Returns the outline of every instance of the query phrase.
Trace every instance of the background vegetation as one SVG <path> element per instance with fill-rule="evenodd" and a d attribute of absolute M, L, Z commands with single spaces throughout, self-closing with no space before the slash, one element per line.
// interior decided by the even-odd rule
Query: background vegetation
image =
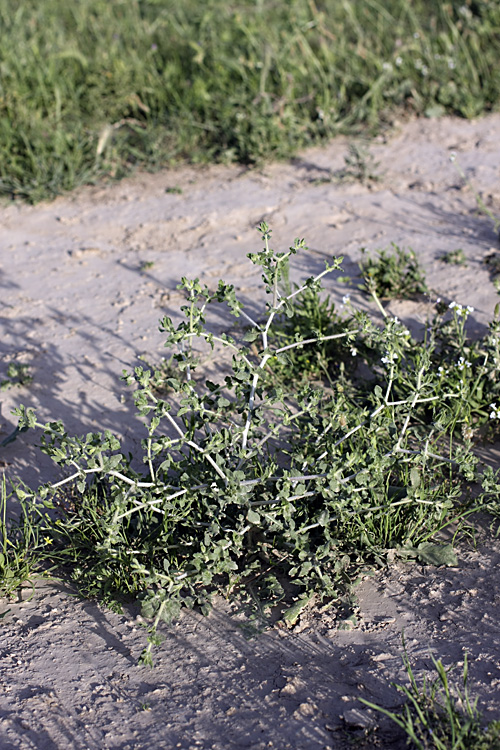
<path fill-rule="evenodd" d="M 500 86 L 500 5 L 492 0 L 438 3 L 427 0 L 290 0 L 283 2 L 268 0 L 183 0 L 83 0 L 67 4 L 56 0 L 0 0 L 0 193 L 36 201 L 104 175 L 119 177 L 136 164 L 150 168 L 185 159 L 194 162 L 220 160 L 250 163 L 269 157 L 286 157 L 296 150 L 342 131 L 375 130 L 391 122 L 396 110 L 438 116 L 446 112 L 472 117 L 498 106 Z"/>

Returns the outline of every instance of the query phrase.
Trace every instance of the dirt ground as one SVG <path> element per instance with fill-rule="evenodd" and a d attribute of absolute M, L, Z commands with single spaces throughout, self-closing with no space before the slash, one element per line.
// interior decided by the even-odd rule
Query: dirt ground
<path fill-rule="evenodd" d="M 471 122 L 444 118 L 407 123 L 369 146 L 379 180 L 366 182 L 340 180 L 348 145 L 344 138 L 305 153 L 290 163 L 249 170 L 238 167 L 189 168 L 137 175 L 121 183 L 86 188 L 35 208 L 15 203 L 0 205 L 0 359 L 29 365 L 34 383 L 22 389 L 11 388 L 0 394 L 0 440 L 13 431 L 16 421 L 10 412 L 19 403 L 34 407 L 41 419 L 62 419 L 72 434 L 109 429 L 122 436 L 132 452 L 142 436 L 130 393 L 119 379 L 123 369 L 135 366 L 141 354 L 156 362 L 163 353 L 157 322 L 165 313 L 174 317 L 182 300 L 176 286 L 182 275 L 196 276 L 209 285 L 222 278 L 235 284 L 241 298 L 257 306 L 262 296 L 257 275 L 245 255 L 262 245 L 254 226 L 264 219 L 271 225 L 275 250 L 287 249 L 295 237 L 305 237 L 310 250 L 292 261 L 294 279 L 320 271 L 331 255 L 344 255 L 344 273 L 355 278 L 361 248 L 382 249 L 392 242 L 415 251 L 437 296 L 475 307 L 471 327 L 481 332 L 499 300 L 484 259 L 500 249 L 491 219 L 477 213 L 476 199 L 449 160 L 452 153 L 493 214 L 500 215 L 500 115 Z M 358 701 L 360 696 L 389 708 L 402 703 L 390 680 L 406 682 L 402 659 L 402 631 L 418 679 L 432 672 L 431 654 L 460 671 L 465 651 L 470 655 L 470 687 L 487 719 L 500 718 L 500 543 L 483 519 L 477 522 L 476 547 L 464 539 L 458 547 L 458 566 L 450 569 L 402 563 L 365 579 L 359 588 L 355 623 L 343 621 L 332 611 L 309 610 L 292 631 L 277 627 L 249 639 L 244 615 L 221 601 L 209 617 L 187 612 L 165 633 L 153 670 L 137 665 L 146 634 L 134 609 L 120 615 L 81 600 L 61 584 L 43 582 L 32 598 L 0 603 L 0 747 L 4 750 L 183 748 L 309 750 L 348 747 L 352 739 L 366 747 L 400 747 L 388 724 Z M 30 485 L 62 478 L 58 469 L 36 449 L 38 435 L 28 432 L 0 450 L 0 467 L 8 479 L 18 477 Z M 424 325 L 429 302 L 391 302 L 390 310 L 416 327 Z M 356 302 L 356 291 L 331 279 L 325 285 L 339 305 L 347 290 Z M 449 265 L 440 260 L 445 252 L 462 249 L 468 265 Z"/>

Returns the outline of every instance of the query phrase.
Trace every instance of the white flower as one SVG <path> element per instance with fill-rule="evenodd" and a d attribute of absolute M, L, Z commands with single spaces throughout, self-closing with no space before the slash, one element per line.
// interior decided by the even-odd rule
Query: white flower
<path fill-rule="evenodd" d="M 497 408 L 496 403 L 492 403 L 490 406 L 491 412 L 489 418 L 492 419 L 500 419 L 500 410 L 498 409 Z"/>
<path fill-rule="evenodd" d="M 458 316 L 462 316 L 467 317 L 470 313 L 474 312 L 474 307 L 469 305 L 464 307 L 453 300 L 448 306 L 450 310 L 453 310 Z"/>
<path fill-rule="evenodd" d="M 461 356 L 458 361 L 456 367 L 457 365 L 458 369 L 462 371 L 465 367 L 471 367 L 471 363 L 467 360 L 465 360 L 463 356 Z"/>
<path fill-rule="evenodd" d="M 403 61 L 403 60 L 399 55 L 395 60 L 395 62 L 396 66 L 400 67 L 402 65 Z"/>
<path fill-rule="evenodd" d="M 382 68 L 383 66 L 383 70 L 387 71 L 391 71 L 392 70 L 392 66 L 391 63 L 387 62 L 384 62 Z"/>
<path fill-rule="evenodd" d="M 448 66 L 451 70 L 455 69 L 456 65 L 455 61 L 451 58 L 449 58 L 448 61 Z"/>
<path fill-rule="evenodd" d="M 342 297 L 342 301 L 344 305 L 346 305 L 350 303 L 350 295 L 345 295 Z"/>
<path fill-rule="evenodd" d="M 381 362 L 385 364 L 392 364 L 397 361 L 398 356 L 394 353 L 388 352 L 386 352 L 386 356 L 385 356 L 381 358 Z"/>
<path fill-rule="evenodd" d="M 452 163 L 453 162 L 456 160 L 456 152 L 452 151 L 450 154 L 449 159 Z"/>
<path fill-rule="evenodd" d="M 353 356 L 357 356 L 358 351 L 355 347 L 351 347 L 350 350 L 351 355 Z"/>

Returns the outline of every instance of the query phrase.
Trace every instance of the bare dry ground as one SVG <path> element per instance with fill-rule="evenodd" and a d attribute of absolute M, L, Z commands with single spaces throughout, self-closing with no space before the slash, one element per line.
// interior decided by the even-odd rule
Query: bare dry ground
<path fill-rule="evenodd" d="M 492 222 L 477 212 L 476 200 L 449 160 L 452 152 L 490 210 L 500 216 L 500 115 L 493 115 L 475 122 L 444 119 L 412 122 L 370 145 L 379 181 L 340 181 L 347 145 L 344 139 L 305 153 L 290 164 L 276 164 L 250 171 L 235 167 L 192 168 L 139 175 L 118 184 L 88 188 L 35 207 L 13 204 L 0 207 L 1 359 L 29 364 L 34 382 L 26 389 L 11 389 L 1 394 L 0 439 L 16 426 L 10 410 L 20 402 L 35 408 L 42 419 L 62 419 L 71 433 L 111 429 L 124 438 L 132 451 L 142 435 L 130 394 L 119 380 L 123 368 L 133 367 L 141 354 L 158 361 L 163 349 L 156 321 L 164 314 L 175 316 L 182 298 L 175 288 L 181 276 L 198 276 L 209 285 L 222 278 L 235 284 L 241 298 L 258 305 L 259 281 L 245 254 L 261 248 L 255 225 L 264 218 L 272 227 L 275 250 L 287 249 L 295 237 L 305 237 L 310 250 L 294 259 L 295 279 L 319 271 L 326 257 L 343 254 L 345 273 L 355 277 L 361 248 L 376 249 L 395 244 L 413 248 L 426 271 L 428 283 L 443 298 L 475 306 L 471 324 L 478 332 L 491 317 L 499 298 L 483 259 L 499 249 Z M 303 748 L 307 750 L 347 747 L 350 738 L 366 737 L 365 747 L 398 747 L 397 740 L 380 717 L 362 706 L 359 696 L 391 708 L 402 702 L 389 681 L 403 682 L 402 631 L 418 677 L 431 672 L 430 652 L 447 664 L 462 664 L 465 650 L 470 656 L 470 687 L 487 719 L 500 718 L 500 545 L 483 518 L 477 525 L 476 547 L 462 540 L 456 569 L 400 564 L 366 579 L 359 588 L 355 624 L 344 622 L 331 611 L 308 610 L 293 631 L 277 627 L 250 639 L 243 614 L 221 601 L 209 618 L 189 612 L 167 631 L 153 670 L 137 665 L 145 635 L 135 610 L 119 615 L 80 599 L 58 583 L 42 583 L 31 600 L 1 602 L 0 681 L 0 745 L 4 750 L 186 748 Z M 18 476 L 30 485 L 59 478 L 58 470 L 36 450 L 37 436 L 28 432 L 0 451 L 0 466 L 8 479 Z M 424 324 L 428 303 L 391 302 L 391 311 L 415 326 Z M 467 266 L 449 266 L 440 259 L 444 253 L 462 248 Z M 326 285 L 339 304 L 347 289 L 332 279 Z"/>

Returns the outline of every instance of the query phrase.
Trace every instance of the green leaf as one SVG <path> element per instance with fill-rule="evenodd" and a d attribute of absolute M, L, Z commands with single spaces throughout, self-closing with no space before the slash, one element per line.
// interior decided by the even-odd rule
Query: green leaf
<path fill-rule="evenodd" d="M 288 608 L 285 612 L 283 616 L 283 621 L 290 627 L 294 625 L 300 616 L 302 612 L 309 603 L 313 598 L 312 596 L 306 598 L 302 598 L 295 604 Z"/>
<path fill-rule="evenodd" d="M 119 465 L 122 460 L 123 456 L 120 454 L 116 454 L 108 457 L 104 462 L 104 471 L 109 472 L 116 469 Z"/>
<path fill-rule="evenodd" d="M 410 472 L 410 481 L 413 488 L 415 488 L 419 487 L 421 479 L 421 477 L 419 469 L 415 467 L 413 467 Z"/>
<path fill-rule="evenodd" d="M 250 343 L 256 340 L 259 336 L 259 332 L 254 329 L 250 329 L 252 330 L 249 330 L 243 335 L 242 340 Z"/>
<path fill-rule="evenodd" d="M 458 566 L 458 560 L 451 544 L 442 545 L 429 542 L 419 544 L 416 551 L 419 559 L 426 564 L 438 566 Z"/>
<path fill-rule="evenodd" d="M 446 112 L 445 108 L 440 104 L 432 104 L 426 108 L 424 113 L 426 118 L 439 118 L 443 116 Z"/>
<path fill-rule="evenodd" d="M 259 514 L 255 511 L 250 508 L 247 513 L 247 519 L 251 524 L 255 525 L 259 525 L 261 521 L 261 518 Z"/>

